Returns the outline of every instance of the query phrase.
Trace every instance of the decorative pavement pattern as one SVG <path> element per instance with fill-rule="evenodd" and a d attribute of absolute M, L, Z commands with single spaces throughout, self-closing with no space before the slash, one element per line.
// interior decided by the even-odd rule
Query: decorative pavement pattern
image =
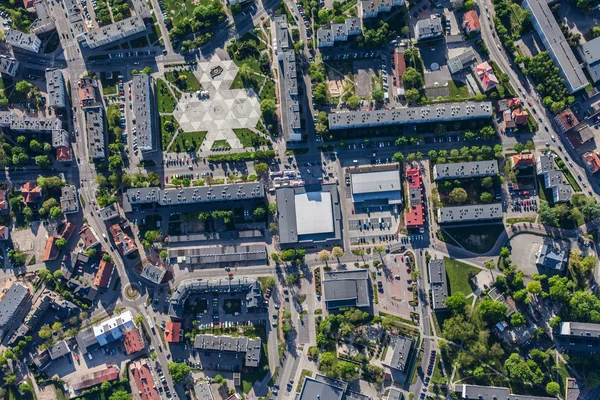
<path fill-rule="evenodd" d="M 198 64 L 198 70 L 193 72 L 199 80 L 204 90 L 208 91 L 208 96 L 201 97 L 194 94 L 182 97 L 173 113 L 184 132 L 207 131 L 207 135 L 202 147 L 209 151 L 215 140 L 226 140 L 234 148 L 243 148 L 242 144 L 231 129 L 246 128 L 255 128 L 261 116 L 259 98 L 253 89 L 230 89 L 239 69 L 232 60 L 222 60 L 216 55 L 208 62 L 202 62 Z M 224 70 L 213 79 L 210 71 L 219 66 Z"/>

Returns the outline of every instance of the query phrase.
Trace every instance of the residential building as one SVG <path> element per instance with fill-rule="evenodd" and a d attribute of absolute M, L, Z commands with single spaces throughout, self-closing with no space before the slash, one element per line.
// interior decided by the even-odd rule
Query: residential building
<path fill-rule="evenodd" d="M 40 118 L 24 116 L 18 117 L 11 111 L 0 111 L 0 127 L 6 127 L 13 131 L 21 133 L 52 133 L 52 131 L 62 129 L 62 121 L 58 118 Z"/>
<path fill-rule="evenodd" d="M 83 249 L 86 250 L 89 248 L 94 247 L 100 244 L 98 237 L 95 233 L 91 227 L 85 224 L 79 233 L 80 234 L 80 238 L 83 243 Z"/>
<path fill-rule="evenodd" d="M 169 304 L 169 309 L 168 314 L 173 319 L 182 319 L 185 313 L 184 306 L 187 299 L 192 295 L 207 294 L 219 292 L 224 293 L 246 293 L 245 305 L 247 309 L 251 310 L 263 306 L 263 297 L 260 282 L 255 278 L 234 278 L 232 279 L 200 280 L 196 279 L 182 281 L 172 295 Z"/>
<path fill-rule="evenodd" d="M 100 216 L 103 220 L 105 222 L 120 217 L 120 215 L 118 209 L 118 204 L 114 203 L 98 210 L 99 217 Z"/>
<path fill-rule="evenodd" d="M 510 388 L 486 386 L 482 386 L 463 384 L 456 385 L 456 391 L 462 400 L 498 400 L 502 399 L 509 400 L 557 400 L 556 397 L 547 397 L 527 395 L 518 395 L 510 393 Z"/>
<path fill-rule="evenodd" d="M 85 109 L 87 131 L 88 153 L 89 157 L 93 160 L 101 160 L 105 158 L 105 124 L 103 107 L 91 107 Z"/>
<path fill-rule="evenodd" d="M 30 309 L 32 302 L 32 296 L 28 288 L 24 285 L 20 283 L 13 283 L 11 287 L 5 292 L 0 300 L 0 343 L 11 330 L 15 330 L 20 326 L 23 319 Z"/>
<path fill-rule="evenodd" d="M 570 352 L 581 353 L 596 353 L 600 344 L 600 324 L 575 322 L 561 322 L 559 327 L 558 338 L 564 349 Z"/>
<path fill-rule="evenodd" d="M 197 334 L 194 340 L 194 348 L 201 354 L 209 356 L 211 352 L 224 353 L 231 353 L 241 355 L 244 361 L 244 366 L 250 368 L 259 366 L 261 354 L 261 338 L 250 338 L 243 336 L 236 337 L 224 336 L 217 336 L 209 334 Z"/>
<path fill-rule="evenodd" d="M 95 79 L 88 77 L 84 77 L 78 80 L 78 92 L 81 109 L 85 109 L 91 107 L 97 107 L 101 105 L 98 95 L 98 91 L 97 82 Z"/>
<path fill-rule="evenodd" d="M 47 238 L 43 257 L 43 261 L 46 262 L 56 260 L 60 254 L 60 250 L 56 245 L 56 241 L 58 237 L 52 235 Z"/>
<path fill-rule="evenodd" d="M 538 156 L 536 164 L 536 171 L 538 175 L 539 175 L 552 170 L 556 170 L 554 162 L 554 158 L 551 153 L 546 153 Z"/>
<path fill-rule="evenodd" d="M 323 289 L 325 304 L 328 310 L 347 307 L 368 308 L 371 306 L 370 297 L 370 287 L 368 270 L 347 270 L 345 271 L 328 271 L 324 272 L 323 283 Z"/>
<path fill-rule="evenodd" d="M 124 256 L 132 253 L 138 250 L 134 240 L 129 237 L 123 230 L 119 224 L 114 224 L 108 227 L 111 234 L 113 240 L 121 255 Z"/>
<path fill-rule="evenodd" d="M 424 199 L 423 196 L 422 180 L 419 168 L 406 168 L 406 178 L 408 189 L 408 203 L 405 215 L 405 220 L 407 229 L 418 229 L 423 230 L 425 225 Z"/>
<path fill-rule="evenodd" d="M 565 395 L 564 400 L 583 400 L 580 396 L 583 389 L 583 384 L 575 378 L 566 378 L 565 391 Z"/>
<path fill-rule="evenodd" d="M 170 343 L 178 343 L 182 341 L 183 337 L 183 332 L 181 322 L 172 322 L 170 321 L 166 323 L 165 333 L 166 341 Z"/>
<path fill-rule="evenodd" d="M 225 267 L 234 268 L 252 265 L 264 265 L 268 257 L 265 243 L 245 244 L 216 245 L 199 247 L 197 246 L 189 247 L 178 247 L 169 250 L 169 258 L 173 260 L 173 267 L 186 268 L 190 270 L 202 268 L 221 268 Z M 202 235 L 197 235 L 198 240 L 207 240 L 208 236 Z M 151 280 L 159 277 L 150 276 L 147 278 Z M 189 235 L 184 238 L 190 240 Z"/>
<path fill-rule="evenodd" d="M 302 384 L 302 387 L 299 394 L 296 396 L 296 400 L 313 400 L 317 399 L 326 400 L 371 400 L 371 398 L 348 389 L 348 383 L 337 379 L 327 377 L 327 376 L 317 373 L 314 377 L 306 376 Z"/>
<path fill-rule="evenodd" d="M 48 96 L 48 107 L 59 109 L 63 109 L 67 107 L 66 91 L 65 86 L 64 78 L 61 69 L 47 69 L 45 73 L 46 80 L 46 84 Z"/>
<path fill-rule="evenodd" d="M 104 382 L 110 382 L 118 379 L 119 375 L 119 370 L 117 366 L 113 365 L 104 365 L 101 369 L 79 376 L 72 381 L 72 387 L 75 392 L 79 392 L 94 386 L 102 384 Z"/>
<path fill-rule="evenodd" d="M 27 9 L 33 8 L 34 2 L 34 0 L 23 0 L 23 6 L 26 10 Z"/>
<path fill-rule="evenodd" d="M 326 47 L 332 47 L 337 42 L 344 42 L 348 41 L 350 37 L 360 35 L 362 32 L 362 28 L 361 19 L 356 17 L 351 17 L 346 19 L 344 23 L 340 24 L 332 24 L 330 28 L 319 28 L 316 33 L 318 46 L 321 48 Z"/>
<path fill-rule="evenodd" d="M 156 284 L 160 285 L 167 271 L 166 269 L 159 265 L 155 265 L 152 263 L 148 262 L 145 263 L 140 276 Z"/>
<path fill-rule="evenodd" d="M 593 141 L 595 137 L 595 133 L 591 126 L 584 126 L 579 129 L 575 128 L 576 132 L 569 137 L 573 139 L 572 142 L 578 142 L 572 144 L 582 145 L 585 143 Z"/>
<path fill-rule="evenodd" d="M 401 204 L 402 202 L 402 186 L 400 182 L 400 175 L 397 164 L 394 164 L 388 167 L 374 169 L 370 168 L 357 168 L 353 170 L 349 170 L 351 181 L 351 190 L 353 203 Z"/>
<path fill-rule="evenodd" d="M 394 387 L 391 387 L 389 390 L 386 400 L 403 400 L 403 392 L 398 389 Z"/>
<path fill-rule="evenodd" d="M 597 153 L 593 152 L 588 152 L 583 155 L 583 159 L 589 171 L 593 174 L 599 171 L 600 169 L 600 158 Z"/>
<path fill-rule="evenodd" d="M 512 115 L 512 111 L 510 109 L 506 110 L 502 113 L 503 125 L 505 131 L 510 129 L 514 129 L 517 127 Z"/>
<path fill-rule="evenodd" d="M 469 49 L 464 52 L 454 57 L 447 60 L 447 64 L 449 69 L 452 74 L 459 72 L 467 67 L 476 60 L 475 55 L 473 49 Z"/>
<path fill-rule="evenodd" d="M 57 129 L 52 131 L 52 145 L 56 152 L 56 157 L 57 161 L 61 162 L 65 162 L 72 161 L 72 152 L 70 146 L 70 135 L 66 130 L 62 129 Z"/>
<path fill-rule="evenodd" d="M 363 19 L 376 18 L 380 13 L 387 12 L 391 11 L 392 7 L 402 6 L 405 4 L 404 0 L 360 0 L 359 3 L 358 15 Z"/>
<path fill-rule="evenodd" d="M 552 197 L 554 203 L 565 203 L 570 201 L 573 195 L 573 191 L 570 185 L 566 184 L 560 184 L 552 187 Z"/>
<path fill-rule="evenodd" d="M 334 45 L 334 39 L 333 34 L 331 28 L 319 28 L 316 33 L 318 46 L 320 48 L 329 47 L 333 47 Z"/>
<path fill-rule="evenodd" d="M 583 44 L 578 48 L 582 60 L 583 58 L 583 65 L 585 66 L 592 81 L 594 84 L 600 80 L 600 39 L 598 37 L 594 39 Z"/>
<path fill-rule="evenodd" d="M 523 109 L 519 108 L 517 108 L 512 111 L 512 117 L 516 125 L 525 125 L 528 123 L 529 115 L 527 111 Z"/>
<path fill-rule="evenodd" d="M 502 204 L 499 203 L 495 204 L 490 204 L 470 205 L 446 207 L 442 207 L 438 209 L 438 221 L 440 224 L 449 223 L 459 223 L 472 222 L 489 221 L 502 219 L 503 215 L 502 210 Z"/>
<path fill-rule="evenodd" d="M 31 32 L 37 35 L 41 35 L 56 30 L 54 18 L 49 11 L 47 2 L 43 0 L 37 0 L 33 5 L 36 14 L 36 18 L 30 27 Z"/>
<path fill-rule="evenodd" d="M 130 370 L 137 388 L 137 392 L 141 399 L 142 400 L 160 400 L 161 397 L 151 371 L 151 367 L 147 359 L 141 359 L 130 364 Z"/>
<path fill-rule="evenodd" d="M 80 352 L 85 355 L 90 347 L 100 346 L 101 347 L 118 340 L 121 340 L 126 332 L 136 328 L 134 321 L 133 314 L 129 311 L 125 311 L 120 314 L 115 315 L 109 319 L 101 322 L 80 332 L 76 337 Z"/>
<path fill-rule="evenodd" d="M 133 111 L 135 119 L 135 128 L 137 132 L 138 145 L 142 153 L 154 150 L 153 118 L 154 119 L 152 103 L 152 80 L 150 76 L 145 74 L 133 75 L 132 89 L 133 93 L 132 97 Z"/>
<path fill-rule="evenodd" d="M 418 21 L 416 25 L 416 36 L 418 41 L 433 39 L 441 37 L 443 33 L 443 29 L 440 18 L 432 17 L 434 18 L 423 19 Z"/>
<path fill-rule="evenodd" d="M 535 165 L 535 159 L 534 154 L 528 153 L 524 153 L 522 154 L 517 154 L 512 156 L 512 160 L 513 168 L 522 169 L 531 167 Z"/>
<path fill-rule="evenodd" d="M 5 214 L 9 212 L 9 203 L 6 191 L 0 189 L 0 215 Z"/>
<path fill-rule="evenodd" d="M 76 213 L 79 211 L 79 201 L 76 187 L 73 185 L 66 185 L 61 188 L 61 192 L 60 203 L 63 214 L 67 214 Z"/>
<path fill-rule="evenodd" d="M 194 386 L 194 391 L 197 400 L 215 400 L 210 387 L 210 383 L 207 381 L 201 381 Z"/>
<path fill-rule="evenodd" d="M 449 291 L 444 259 L 431 259 L 429 262 L 429 275 L 430 289 L 432 297 L 432 309 L 435 311 L 445 310 L 447 308 L 445 302 L 449 295 Z"/>
<path fill-rule="evenodd" d="M 545 189 L 550 189 L 552 192 L 553 203 L 567 202 L 570 201 L 573 192 L 571 186 L 563 183 L 563 174 L 554 165 L 554 156 L 548 153 L 539 156 L 536 165 L 536 171 L 543 181 L 543 185 Z"/>
<path fill-rule="evenodd" d="M 542 40 L 550 57 L 558 68 L 560 73 L 566 84 L 569 93 L 573 93 L 588 86 L 588 82 L 582 69 L 550 9 L 546 0 L 525 0 L 522 5 L 526 9 L 532 12 L 531 20 L 535 29 Z"/>
<path fill-rule="evenodd" d="M 382 362 L 382 364 L 394 370 L 401 372 L 405 372 L 410 362 L 412 346 L 413 343 L 412 339 L 403 336 L 395 335 L 391 335 L 390 341 L 385 359 Z"/>
<path fill-rule="evenodd" d="M 492 67 L 490 66 L 488 62 L 483 62 L 475 67 L 475 71 L 479 78 L 479 81 L 482 87 L 485 92 L 489 91 L 497 87 L 499 83 L 499 81 L 494 72 Z"/>
<path fill-rule="evenodd" d="M 433 165 L 433 176 L 435 181 L 452 179 L 451 180 L 459 179 L 480 178 L 498 175 L 498 164 L 496 160 L 489 161 L 477 161 L 456 163 L 440 164 Z"/>
<path fill-rule="evenodd" d="M 21 188 L 21 194 L 23 197 L 23 202 L 27 205 L 35 204 L 39 203 L 42 196 L 42 190 L 40 186 L 35 182 L 26 182 Z"/>
<path fill-rule="evenodd" d="M 260 182 L 245 183 L 226 185 L 215 185 L 209 186 L 178 189 L 161 189 L 157 187 L 135 188 L 127 190 L 123 200 L 123 206 L 126 213 L 132 211 L 132 207 L 143 204 L 156 204 L 162 206 L 176 206 L 184 204 L 228 202 L 243 200 L 250 200 L 265 197 L 264 183 Z"/>
<path fill-rule="evenodd" d="M 123 335 L 123 344 L 125 349 L 125 353 L 128 355 L 141 351 L 145 349 L 145 343 L 140 331 L 137 327 L 126 331 Z"/>
<path fill-rule="evenodd" d="M 95 277 L 94 282 L 94 286 L 99 290 L 105 290 L 109 287 L 111 280 L 114 268 L 114 264 L 112 262 L 101 260 L 99 263 L 98 270 Z"/>
<path fill-rule="evenodd" d="M 463 19 L 463 24 L 462 26 L 466 34 L 468 35 L 472 33 L 480 33 L 481 29 L 480 21 L 477 13 L 475 10 L 471 10 L 464 13 Z"/>
<path fill-rule="evenodd" d="M 7 29 L 5 36 L 5 40 L 9 45 L 28 51 L 35 53 L 39 52 L 42 41 L 33 33 L 27 34 L 14 29 Z"/>
<path fill-rule="evenodd" d="M 558 128 L 558 133 L 564 133 L 568 131 L 579 124 L 578 120 L 570 108 L 568 108 L 555 116 L 554 120 Z"/>
<path fill-rule="evenodd" d="M 85 40 L 89 48 L 94 49 L 120 40 L 124 38 L 129 37 L 138 33 L 145 31 L 146 27 L 143 18 L 139 15 L 135 15 L 131 17 L 112 24 L 108 25 L 89 31 L 85 37 Z"/>
<path fill-rule="evenodd" d="M 564 249 L 556 248 L 551 244 L 544 243 L 540 247 L 540 249 L 536 255 L 536 266 L 547 269 L 561 271 L 565 268 L 567 261 L 567 253 Z"/>
<path fill-rule="evenodd" d="M 417 124 L 422 123 L 452 122 L 457 121 L 477 119 L 491 118 L 493 110 L 491 102 L 481 102 L 477 103 L 451 103 L 441 104 L 419 107 L 412 107 L 384 110 L 345 112 L 335 112 L 329 114 L 329 129 L 333 130 L 376 127 Z"/>
<path fill-rule="evenodd" d="M 18 71 L 20 64 L 18 60 L 9 55 L 1 54 L 0 57 L 0 73 L 7 75 L 11 77 L 15 77 Z"/>

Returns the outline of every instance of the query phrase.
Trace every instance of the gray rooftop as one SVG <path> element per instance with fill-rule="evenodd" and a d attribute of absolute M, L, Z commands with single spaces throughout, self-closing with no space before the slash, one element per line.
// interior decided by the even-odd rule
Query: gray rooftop
<path fill-rule="evenodd" d="M 397 168 L 385 171 L 375 171 L 351 173 L 351 185 L 353 201 L 358 202 L 368 200 L 371 198 L 378 199 L 382 197 L 387 197 L 390 204 L 402 203 L 401 191 L 402 187 L 400 181 L 400 174 Z"/>
<path fill-rule="evenodd" d="M 283 78 L 280 82 L 282 94 L 281 99 L 282 119 L 283 131 L 285 140 L 292 141 L 296 141 L 301 139 L 300 131 L 301 127 L 299 106 L 297 96 L 298 96 L 296 59 L 294 50 L 291 48 L 289 26 L 284 15 L 273 18 L 276 25 L 276 37 L 274 40 L 278 54 L 279 66 Z"/>
<path fill-rule="evenodd" d="M 185 264 L 202 266 L 204 265 L 208 267 L 212 264 L 226 263 L 231 264 L 238 262 L 242 262 L 263 261 L 267 259 L 267 252 L 264 244 L 248 244 L 244 243 L 240 244 L 183 248 L 179 247 L 169 249 L 169 258 L 176 258 L 176 263 L 181 265 Z"/>
<path fill-rule="evenodd" d="M 591 77 L 594 82 L 600 80 L 600 37 L 599 37 L 583 44 L 579 47 L 579 51 L 587 67 Z"/>
<path fill-rule="evenodd" d="M 34 33 L 27 34 L 17 30 L 13 29 L 7 29 L 5 36 L 5 41 L 12 46 L 24 49 L 29 51 L 38 52 L 41 41 Z"/>
<path fill-rule="evenodd" d="M 565 265 L 567 257 L 565 250 L 560 250 L 554 249 L 554 247 L 547 244 L 543 244 L 540 249 L 540 252 L 538 256 L 536 261 L 536 265 L 551 269 L 562 270 L 566 264 Z"/>
<path fill-rule="evenodd" d="M 69 147 L 70 145 L 70 136 L 68 132 L 62 129 L 57 129 L 52 131 L 52 145 L 54 148 L 63 147 Z"/>
<path fill-rule="evenodd" d="M 62 121 L 57 118 L 39 118 L 23 116 L 19 117 L 15 116 L 12 111 L 0 111 L 0 126 L 8 127 L 12 130 L 17 131 L 29 132 L 50 133 L 54 130 L 62 129 Z"/>
<path fill-rule="evenodd" d="M 259 301 L 262 301 L 262 292 L 260 282 L 255 278 L 235 278 L 233 279 L 201 280 L 194 279 L 182 281 L 172 295 L 169 307 L 169 316 L 173 318 L 183 318 L 185 312 L 184 307 L 189 296 L 194 295 L 210 293 L 247 293 L 246 304 L 247 309 L 259 306 Z"/>
<path fill-rule="evenodd" d="M 390 361 L 388 364 L 389 367 L 399 371 L 404 372 L 406 367 L 409 360 L 413 342 L 412 339 L 402 336 L 396 336 L 390 343 L 390 347 L 387 351 L 392 353 Z M 386 355 L 386 359 L 388 358 Z"/>
<path fill-rule="evenodd" d="M 8 290 L 0 301 L 0 329 L 4 329 L 5 327 L 13 318 L 18 312 L 20 307 L 22 307 L 25 301 L 30 295 L 29 289 L 25 286 L 19 283 L 14 283 Z"/>
<path fill-rule="evenodd" d="M 588 338 L 600 339 L 600 324 L 589 323 L 575 322 L 562 322 L 560 325 L 560 334 L 563 336 L 568 336 Z"/>
<path fill-rule="evenodd" d="M 390 389 L 386 400 L 402 400 L 403 398 L 403 392 L 396 388 L 392 387 Z"/>
<path fill-rule="evenodd" d="M 276 48 L 277 51 L 284 51 L 291 48 L 290 40 L 291 41 L 288 24 L 285 15 L 278 15 L 273 18 L 274 23 L 275 21 L 276 35 L 275 41 L 277 45 Z"/>
<path fill-rule="evenodd" d="M 578 380 L 574 378 L 567 378 L 566 381 L 566 391 L 565 400 L 579 400 L 580 398 L 581 390 L 581 386 Z"/>
<path fill-rule="evenodd" d="M 34 3 L 34 7 L 36 14 L 36 18 L 30 27 L 30 31 L 38 35 L 52 31 L 56 29 L 54 18 L 50 15 L 48 7 L 46 1 L 37 1 Z"/>
<path fill-rule="evenodd" d="M 53 69 L 51 70 L 46 70 L 45 76 L 46 80 L 46 84 L 48 96 L 48 106 L 51 107 L 65 108 L 66 106 L 65 86 L 62 71 L 59 69 Z"/>
<path fill-rule="evenodd" d="M 567 184 L 560 184 L 553 187 L 552 186 L 553 200 L 555 203 L 562 202 L 567 202 L 571 200 L 573 194 L 573 190 L 571 186 Z"/>
<path fill-rule="evenodd" d="M 204 382 L 200 382 L 194 386 L 194 391 L 197 400 L 214 400 L 214 397 L 210 388 L 210 383 L 207 381 L 202 381 Z"/>
<path fill-rule="evenodd" d="M 538 156 L 536 162 L 536 169 L 538 174 L 540 174 L 547 171 L 554 170 L 555 170 L 554 159 L 554 157 L 549 153 L 545 154 L 543 154 Z"/>
<path fill-rule="evenodd" d="M 464 52 L 452 58 L 447 60 L 447 64 L 451 73 L 455 73 L 460 71 L 465 68 L 471 63 L 475 60 L 475 54 L 472 49 L 469 49 Z"/>
<path fill-rule="evenodd" d="M 142 152 L 153 150 L 153 121 L 151 87 L 152 82 L 150 76 L 145 74 L 139 74 L 133 76 L 132 88 L 133 94 L 132 102 L 136 125 L 138 144 Z"/>
<path fill-rule="evenodd" d="M 61 340 L 49 348 L 49 354 L 51 359 L 54 360 L 63 356 L 71 352 L 69 346 L 65 340 Z"/>
<path fill-rule="evenodd" d="M 509 388 L 499 387 L 468 385 L 464 384 L 457 386 L 457 389 L 462 396 L 463 399 L 467 400 L 546 400 L 556 400 L 556 397 L 545 397 L 526 395 L 519 395 L 511 394 Z"/>
<path fill-rule="evenodd" d="M 340 400 L 344 399 L 345 392 L 347 388 L 348 383 L 335 379 L 327 378 L 319 374 L 317 374 L 314 378 L 309 376 L 305 377 L 301 391 L 298 397 L 298 400 L 313 400 L 317 399 L 328 400 Z"/>
<path fill-rule="evenodd" d="M 18 71 L 19 65 L 19 61 L 9 55 L 2 54 L 0 57 L 0 73 L 8 75 L 14 77 Z"/>
<path fill-rule="evenodd" d="M 118 207 L 116 204 L 112 204 L 98 210 L 98 213 L 103 220 L 106 221 L 120 216 L 119 215 Z"/>
<path fill-rule="evenodd" d="M 423 37 L 441 36 L 443 30 L 440 18 L 433 18 L 435 19 L 427 18 L 429 19 L 424 19 L 417 21 L 416 28 L 418 38 Z"/>
<path fill-rule="evenodd" d="M 440 164 L 436 164 L 433 168 L 433 175 L 435 180 L 452 179 L 461 179 L 494 176 L 498 174 L 498 164 L 496 160 L 489 161 L 477 161 L 456 163 Z"/>
<path fill-rule="evenodd" d="M 503 214 L 502 209 L 502 204 L 498 203 L 494 204 L 466 205 L 461 206 L 443 207 L 438 210 L 438 221 L 440 224 L 445 223 L 472 222 L 493 220 L 502 218 Z"/>
<path fill-rule="evenodd" d="M 126 197 L 130 205 L 154 203 L 163 206 L 172 206 L 184 204 L 242 200 L 257 198 L 262 198 L 265 196 L 264 185 L 262 182 L 253 182 L 251 183 L 245 183 L 184 188 L 178 189 L 161 189 L 156 187 L 152 187 L 128 189 L 126 193 Z"/>
<path fill-rule="evenodd" d="M 77 212 L 79 210 L 79 206 L 76 187 L 73 185 L 66 185 L 61 188 L 60 204 L 62 212 L 66 214 Z"/>
<path fill-rule="evenodd" d="M 431 292 L 433 301 L 432 308 L 435 310 L 439 310 L 447 308 L 445 302 L 449 294 L 445 265 L 444 259 L 431 259 L 429 263 L 429 275 Z"/>
<path fill-rule="evenodd" d="M 323 284 L 324 292 L 324 296 L 327 308 L 330 309 L 345 307 L 370 307 L 369 279 L 368 270 L 360 270 L 332 271 L 324 272 Z"/>
<path fill-rule="evenodd" d="M 101 159 L 105 158 L 105 127 L 104 116 L 102 107 L 91 107 L 85 109 L 88 143 L 88 153 L 91 159 Z"/>
<path fill-rule="evenodd" d="M 549 170 L 545 172 L 542 174 L 544 185 L 546 189 L 552 188 L 562 184 L 563 180 L 563 176 L 561 171 L 557 170 L 553 169 L 555 170 Z"/>
<path fill-rule="evenodd" d="M 317 31 L 317 38 L 319 46 L 323 45 L 322 44 L 334 42 L 334 40 L 331 28 L 319 28 Z"/>
<path fill-rule="evenodd" d="M 144 21 L 142 17 L 138 15 L 135 15 L 131 17 L 109 25 L 104 26 L 88 32 L 86 39 L 89 47 L 93 49 L 94 48 L 108 44 L 143 31 L 146 29 Z"/>
<path fill-rule="evenodd" d="M 544 44 L 555 64 L 559 69 L 568 89 L 570 94 L 586 86 L 588 82 L 582 69 L 560 28 L 548 5 L 546 0 L 524 0 L 523 7 L 531 11 L 532 15 L 531 19 L 534 27 L 541 38 Z"/>
<path fill-rule="evenodd" d="M 256 367 L 260 364 L 261 350 L 261 339 L 259 338 L 253 339 L 242 336 L 237 337 L 223 336 L 218 336 L 206 334 L 197 334 L 193 343 L 195 348 L 202 351 L 219 351 L 237 353 L 244 353 L 245 367 Z"/>
<path fill-rule="evenodd" d="M 363 111 L 353 111 L 333 113 L 329 113 L 329 125 L 331 130 L 341 129 L 362 128 L 378 126 L 386 126 L 410 124 L 442 122 L 447 121 L 457 121 L 480 118 L 491 118 L 493 111 L 491 102 L 451 103 L 431 105 L 430 106 L 401 108 L 385 110 Z"/>

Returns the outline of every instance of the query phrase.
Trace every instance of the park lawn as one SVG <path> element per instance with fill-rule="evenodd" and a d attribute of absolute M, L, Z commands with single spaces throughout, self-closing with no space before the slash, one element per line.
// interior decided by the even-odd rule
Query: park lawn
<path fill-rule="evenodd" d="M 171 115 L 160 115 L 161 138 L 161 149 L 163 150 L 167 149 L 171 141 L 179 126 L 177 120 Z M 165 129 L 165 124 L 168 121 L 173 122 L 175 129 L 171 132 Z"/>
<path fill-rule="evenodd" d="M 242 373 L 242 389 L 244 394 L 248 394 L 252 388 L 253 384 L 258 381 L 262 381 L 269 372 L 268 358 L 268 347 L 266 327 L 265 325 L 255 325 L 254 327 L 256 332 L 252 337 L 260 337 L 261 339 L 263 353 L 260 357 L 260 362 L 258 368 L 250 368 L 244 373 Z"/>
<path fill-rule="evenodd" d="M 236 47 L 241 47 L 245 43 L 252 43 L 256 48 L 259 53 L 266 49 L 266 44 L 259 40 L 255 35 L 250 32 L 248 32 L 240 38 L 227 47 L 227 50 L 233 60 L 238 67 L 244 64 L 248 65 L 252 71 L 261 74 L 259 62 L 259 57 L 254 54 L 250 56 L 244 57 L 240 57 L 237 53 L 232 50 Z"/>
<path fill-rule="evenodd" d="M 258 94 L 261 86 L 265 79 L 264 77 L 257 75 L 253 74 L 248 77 L 242 77 L 242 75 L 238 73 L 232 82 L 231 89 L 237 89 L 252 88 Z"/>
<path fill-rule="evenodd" d="M 117 88 L 116 86 L 118 82 L 118 76 L 121 75 L 120 71 L 112 71 L 112 79 L 107 79 L 107 76 L 105 72 L 100 72 L 100 78 L 103 90 L 103 95 L 113 95 L 117 93 Z"/>
<path fill-rule="evenodd" d="M 198 1 L 194 0 L 164 0 L 163 2 L 167 15 L 172 19 L 174 26 L 178 22 L 188 17 L 192 17 L 194 9 L 199 5 L 207 5 L 211 4 L 209 0 L 202 0 Z"/>
<path fill-rule="evenodd" d="M 469 282 L 469 272 L 473 272 L 475 274 L 479 273 L 481 269 L 465 264 L 459 261 L 444 257 L 446 271 L 450 286 L 450 295 L 460 292 L 466 295 L 473 293 Z"/>
<path fill-rule="evenodd" d="M 511 225 L 523 222 L 533 223 L 536 221 L 537 217 L 519 217 L 517 218 L 507 218 L 506 223 L 510 224 Z"/>
<path fill-rule="evenodd" d="M 505 229 L 504 224 L 485 224 L 487 225 L 471 226 L 467 228 L 444 228 L 447 234 L 453 237 L 456 242 L 467 250 L 476 253 L 485 253 L 491 250 L 499 236 Z"/>
<path fill-rule="evenodd" d="M 261 101 L 267 99 L 275 99 L 275 85 L 273 79 L 267 78 L 264 83 L 264 85 L 260 94 L 260 97 Z"/>
<path fill-rule="evenodd" d="M 212 145 L 211 150 L 229 150 L 231 149 L 231 145 L 227 142 L 229 141 L 222 139 L 224 140 L 215 140 Z"/>
<path fill-rule="evenodd" d="M 195 132 L 180 132 L 176 137 L 171 146 L 169 147 L 168 152 L 174 152 L 178 153 L 183 152 L 197 152 L 200 148 L 202 144 L 206 137 L 207 131 L 199 131 Z"/>
<path fill-rule="evenodd" d="M 152 32 L 150 33 L 148 37 L 150 44 L 151 45 L 152 45 L 156 42 L 162 37 L 162 33 L 157 23 L 155 23 L 152 28 Z"/>
<path fill-rule="evenodd" d="M 269 145 L 269 142 L 265 138 L 258 134 L 247 128 L 241 128 L 237 129 L 232 129 L 242 144 L 244 148 L 253 147 L 255 142 L 259 146 Z"/>
<path fill-rule="evenodd" d="M 454 80 L 448 82 L 449 92 L 449 96 L 452 98 L 459 96 L 462 98 L 468 98 L 469 96 L 469 92 L 467 86 L 462 82 Z"/>
<path fill-rule="evenodd" d="M 157 93 L 158 109 L 160 113 L 172 113 L 176 106 L 177 102 L 171 93 L 167 84 L 163 79 L 159 78 L 157 80 Z"/>
<path fill-rule="evenodd" d="M 177 87 L 181 90 L 188 93 L 195 92 L 202 89 L 202 87 L 200 83 L 192 71 L 169 71 L 165 73 L 165 78 L 171 83 Z M 177 76 L 183 73 L 187 78 L 183 81 L 178 81 Z"/>

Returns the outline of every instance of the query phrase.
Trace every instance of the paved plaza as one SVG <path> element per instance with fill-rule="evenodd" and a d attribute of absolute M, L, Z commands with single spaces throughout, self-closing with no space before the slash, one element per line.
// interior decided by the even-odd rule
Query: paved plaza
<path fill-rule="evenodd" d="M 255 129 L 261 114 L 258 94 L 252 89 L 229 89 L 239 70 L 232 60 L 222 60 L 216 55 L 208 62 L 202 62 L 198 64 L 198 70 L 194 72 L 208 95 L 204 96 L 191 95 L 182 97 L 173 113 L 183 131 L 189 132 L 204 131 L 208 132 L 202 147 L 205 151 L 209 150 L 215 140 L 226 140 L 234 149 L 243 147 L 232 129 L 245 128 Z M 212 77 L 210 71 L 217 72 L 219 67 L 223 69 L 219 75 Z"/>

